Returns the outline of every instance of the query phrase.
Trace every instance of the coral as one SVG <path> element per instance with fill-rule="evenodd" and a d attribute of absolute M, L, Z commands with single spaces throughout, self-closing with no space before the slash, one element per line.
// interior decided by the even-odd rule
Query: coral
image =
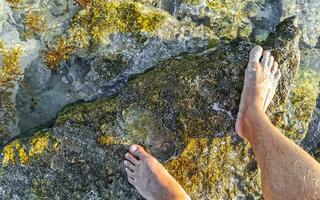
<path fill-rule="evenodd" d="M 32 37 L 35 35 L 45 32 L 47 28 L 46 23 L 45 17 L 43 13 L 38 11 L 34 11 L 26 13 L 23 24 L 24 24 L 25 28 L 25 34 L 27 39 Z"/>

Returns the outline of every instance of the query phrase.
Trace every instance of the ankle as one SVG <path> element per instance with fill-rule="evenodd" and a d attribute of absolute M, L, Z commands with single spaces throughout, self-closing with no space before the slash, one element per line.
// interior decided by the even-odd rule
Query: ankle
<path fill-rule="evenodd" d="M 246 117 L 249 122 L 251 122 L 255 121 L 258 116 L 265 116 L 266 114 L 262 107 L 254 106 L 252 106 L 251 109 L 248 109 L 247 114 L 246 112 L 244 116 Z"/>
<path fill-rule="evenodd" d="M 247 109 L 243 109 L 241 113 L 239 114 L 241 115 L 240 120 L 240 126 L 242 130 L 243 136 L 245 138 L 248 140 L 255 137 L 256 136 L 256 132 L 254 131 L 255 127 L 258 124 L 263 120 L 267 119 L 267 117 L 265 113 L 262 108 L 255 106 L 251 106 L 251 107 Z"/>

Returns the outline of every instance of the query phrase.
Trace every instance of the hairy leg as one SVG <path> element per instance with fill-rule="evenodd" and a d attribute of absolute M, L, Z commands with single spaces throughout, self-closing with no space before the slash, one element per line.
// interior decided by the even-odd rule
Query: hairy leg
<path fill-rule="evenodd" d="M 315 200 L 320 199 L 320 164 L 298 146 L 281 134 L 281 132 L 275 127 L 272 124 L 266 115 L 265 111 L 271 101 L 280 76 L 278 69 L 278 65 L 268 51 L 263 51 L 261 47 L 257 46 L 251 51 L 249 63 L 246 71 L 245 80 L 236 127 L 237 133 L 248 140 L 254 151 L 257 161 L 262 173 L 262 184 L 263 194 L 266 199 L 286 199 L 290 200 L 299 199 L 310 199 Z M 260 63 L 260 60 L 263 53 L 263 57 Z"/>

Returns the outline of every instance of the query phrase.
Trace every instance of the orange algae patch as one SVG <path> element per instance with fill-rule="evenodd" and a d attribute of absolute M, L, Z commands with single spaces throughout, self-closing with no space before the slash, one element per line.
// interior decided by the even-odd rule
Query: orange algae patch
<path fill-rule="evenodd" d="M 36 34 L 42 33 L 46 31 L 47 26 L 46 25 L 46 21 L 44 15 L 40 12 L 34 11 L 36 12 L 31 12 L 27 13 L 24 19 L 24 22 L 26 38 L 30 38 Z"/>
<path fill-rule="evenodd" d="M 13 81 L 17 80 L 20 74 L 21 74 L 20 63 L 19 63 L 22 52 L 23 51 L 19 48 L 12 48 L 8 50 L 4 49 L 4 45 L 3 44 L 1 45 L 0 43 L 0 57 L 2 57 L 2 65 L 0 65 L 0 87 L 4 88 L 8 88 L 13 87 Z"/>
<path fill-rule="evenodd" d="M 74 0 L 75 3 L 82 7 L 84 7 L 88 6 L 88 5 L 90 2 L 90 0 Z"/>
<path fill-rule="evenodd" d="M 49 52 L 45 53 L 44 58 L 44 62 L 46 63 L 47 67 L 51 69 L 55 69 L 55 68 L 60 62 L 68 60 L 71 54 L 75 48 L 69 45 L 66 39 L 62 38 L 61 38 L 59 39 L 58 39 L 55 45 Z"/>
<path fill-rule="evenodd" d="M 111 136 L 103 135 L 101 135 L 97 137 L 97 142 L 102 145 L 105 146 L 119 144 L 124 144 L 124 141 L 121 140 Z"/>
<path fill-rule="evenodd" d="M 14 9 L 18 8 L 18 7 L 22 0 L 4 0 L 9 3 L 12 8 Z"/>

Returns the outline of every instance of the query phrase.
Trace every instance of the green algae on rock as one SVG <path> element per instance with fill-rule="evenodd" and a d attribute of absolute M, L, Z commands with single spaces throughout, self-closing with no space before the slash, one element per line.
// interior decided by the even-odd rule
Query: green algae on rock
<path fill-rule="evenodd" d="M 285 104 L 277 110 L 275 115 L 270 113 L 277 123 L 277 127 L 283 130 L 283 133 L 289 138 L 300 144 L 303 138 L 304 139 L 307 132 L 310 119 L 315 106 L 318 95 L 318 88 L 320 80 L 320 76 L 319 72 L 307 69 L 300 70 L 291 87 L 292 87 L 291 92 L 290 92 Z"/>
<path fill-rule="evenodd" d="M 26 13 L 26 15 L 24 19 L 25 33 L 25 37 L 28 39 L 32 38 L 32 37 L 45 32 L 47 28 L 46 20 L 44 14 L 40 11 L 34 11 Z"/>
<path fill-rule="evenodd" d="M 89 198 L 118 199 L 142 199 L 126 180 L 126 176 L 122 164 L 124 155 L 130 144 L 137 143 L 142 145 L 165 165 L 169 171 L 186 189 L 193 199 L 231 199 L 244 197 L 251 198 L 261 198 L 261 193 L 258 170 L 248 145 L 238 139 L 233 130 L 242 88 L 244 71 L 247 63 L 249 52 L 254 45 L 248 41 L 238 40 L 199 54 L 182 56 L 161 62 L 151 70 L 131 78 L 127 86 L 114 97 L 66 107 L 59 115 L 56 122 L 47 134 L 50 139 L 42 138 L 36 146 L 37 138 L 14 140 L 3 148 L 0 160 L 0 178 L 1 198 L 10 198 L 13 194 L 22 199 L 35 198 L 56 198 L 77 199 Z M 274 52 L 278 52 L 277 56 L 283 75 L 282 85 L 289 86 L 293 82 L 287 77 L 294 77 L 298 67 L 297 59 L 299 34 L 293 23 L 293 17 L 283 22 L 265 44 Z M 283 104 L 289 91 L 287 87 L 279 87 L 276 103 Z M 30 144 L 37 147 L 31 155 L 38 155 L 30 161 L 30 150 L 20 151 L 20 148 Z M 47 141 L 54 141 L 56 148 L 47 147 Z M 22 159 L 14 159 L 19 157 L 19 151 Z"/>
<path fill-rule="evenodd" d="M 68 30 L 66 35 L 61 37 L 57 40 L 57 44 L 61 44 L 61 41 L 65 41 L 66 50 L 60 51 L 59 45 L 54 45 L 59 48 L 49 50 L 45 55 L 44 60 L 48 67 L 53 68 L 60 62 L 68 59 L 71 53 L 75 50 L 81 48 L 88 48 L 90 44 L 95 45 L 108 42 L 110 34 L 119 32 L 122 33 L 153 33 L 166 18 L 166 13 L 147 7 L 140 3 L 134 2 L 124 2 L 112 1 L 108 2 L 101 0 L 97 1 L 89 1 L 83 10 L 79 11 L 74 17 Z"/>
<path fill-rule="evenodd" d="M 10 131 L 8 128 L 9 124 L 16 121 L 15 116 L 15 108 L 11 100 L 12 96 L 12 92 L 10 90 L 14 88 L 16 82 L 19 78 L 21 74 L 20 59 L 22 52 L 22 50 L 18 47 L 7 48 L 0 40 L 0 59 L 1 57 L 0 64 L 0 106 L 1 112 L 4 112 L 0 118 L 0 141 L 6 138 L 10 135 Z"/>
<path fill-rule="evenodd" d="M 49 141 L 50 136 L 50 132 L 40 132 L 35 134 L 32 138 L 26 140 L 24 139 L 20 140 L 16 140 L 6 145 L 3 149 L 3 153 L 2 164 L 3 166 L 12 165 L 24 165 L 28 164 L 30 160 L 36 160 L 42 153 L 43 155 L 45 151 L 51 150 L 50 151 L 54 150 L 57 146 L 58 145 L 57 141 Z"/>

